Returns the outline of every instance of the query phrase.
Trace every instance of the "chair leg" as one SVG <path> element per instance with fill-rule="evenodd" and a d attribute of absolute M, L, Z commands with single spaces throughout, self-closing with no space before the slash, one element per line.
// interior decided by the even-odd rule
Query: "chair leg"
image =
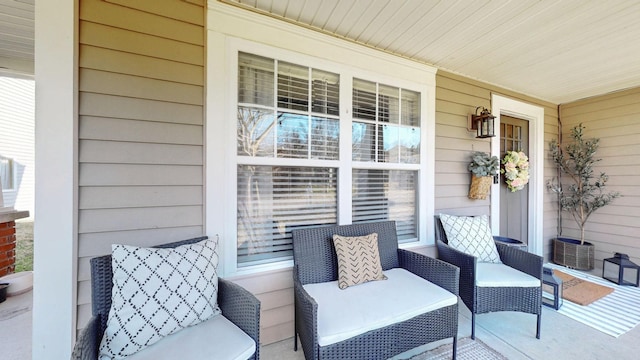
<path fill-rule="evenodd" d="M 537 323 L 536 338 L 539 339 L 540 339 L 541 331 L 541 314 L 540 312 L 537 316 Z"/>
<path fill-rule="evenodd" d="M 454 336 L 453 339 L 453 347 L 452 356 L 452 360 L 456 360 L 457 352 L 457 336 Z"/>
<path fill-rule="evenodd" d="M 472 312 L 472 328 L 471 339 L 474 340 L 475 340 L 475 313 Z"/>

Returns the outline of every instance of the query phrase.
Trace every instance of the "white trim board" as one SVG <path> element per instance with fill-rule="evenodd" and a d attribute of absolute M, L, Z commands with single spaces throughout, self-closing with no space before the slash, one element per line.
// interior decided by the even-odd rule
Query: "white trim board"
<path fill-rule="evenodd" d="M 529 243 L 528 250 L 533 253 L 543 256 L 543 197 L 544 181 L 543 177 L 544 165 L 544 108 L 496 94 L 492 94 L 491 109 L 492 113 L 497 116 L 494 128 L 499 129 L 502 115 L 515 117 L 529 121 L 530 126 L 529 133 L 529 158 L 530 164 L 528 234 Z M 496 236 L 500 228 L 500 184 L 493 184 L 491 192 L 491 226 Z M 491 144 L 491 154 L 500 157 L 500 141 L 492 139 Z"/>

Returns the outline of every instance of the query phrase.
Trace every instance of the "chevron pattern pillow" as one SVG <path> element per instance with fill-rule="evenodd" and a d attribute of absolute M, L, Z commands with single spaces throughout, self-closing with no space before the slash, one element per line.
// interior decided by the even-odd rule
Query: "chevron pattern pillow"
<path fill-rule="evenodd" d="M 371 281 L 380 280 L 385 280 L 388 278 L 383 274 L 378 247 L 378 233 L 373 233 L 365 236 L 351 237 L 346 237 L 338 235 L 333 235 L 333 239 L 336 251 L 338 262 L 338 284 L 340 289 L 346 289 L 347 287 Z"/>
<path fill-rule="evenodd" d="M 470 255 L 477 257 L 479 262 L 501 263 L 488 221 L 488 217 L 485 215 L 475 217 L 457 216 L 441 214 L 440 218 L 447 237 L 449 246 Z"/>
<path fill-rule="evenodd" d="M 113 287 L 112 292 L 112 304 L 108 316 L 107 327 L 100 346 L 100 359 L 121 359 L 133 354 L 169 335 L 189 326 L 195 325 L 221 313 L 217 303 L 218 280 L 216 270 L 218 259 L 216 248 L 217 243 L 211 240 L 171 248 L 143 248 L 116 244 L 112 246 Z"/>

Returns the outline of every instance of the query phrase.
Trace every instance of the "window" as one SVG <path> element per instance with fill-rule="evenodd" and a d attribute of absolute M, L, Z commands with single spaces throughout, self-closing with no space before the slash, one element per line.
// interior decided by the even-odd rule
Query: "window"
<path fill-rule="evenodd" d="M 378 221 L 392 219 L 396 221 L 399 242 L 418 238 L 417 219 L 417 180 L 418 168 L 408 164 L 420 164 L 420 93 L 359 79 L 354 79 L 352 95 L 353 110 L 352 133 L 352 159 L 354 160 L 352 182 L 352 222 Z M 362 165 L 357 162 L 377 163 L 364 169 L 357 169 Z M 387 163 L 396 163 L 395 170 L 388 170 Z"/>
<path fill-rule="evenodd" d="M 337 176 L 339 141 L 339 76 L 333 73 L 241 52 L 238 56 L 238 119 L 237 153 L 239 165 L 237 171 L 237 210 L 238 266 L 257 264 L 292 258 L 291 230 L 300 227 L 333 224 L 337 223 Z M 307 160 L 303 166 L 293 164 L 297 160 Z"/>
<path fill-rule="evenodd" d="M 292 259 L 291 230 L 303 227 L 328 225 L 347 221 L 355 223 L 388 220 L 396 220 L 399 242 L 417 241 L 419 235 L 418 215 L 419 211 L 418 191 L 422 159 L 421 154 L 421 92 L 359 77 L 340 69 L 318 68 L 287 59 L 280 59 L 239 51 L 237 55 L 237 134 L 236 143 L 237 267 L 243 267 Z M 353 111 L 340 113 L 345 106 Z M 340 182 L 342 175 L 347 183 Z"/>
<path fill-rule="evenodd" d="M 13 160 L 9 158 L 0 155 L 0 181 L 1 189 L 6 190 L 13 189 L 14 185 L 13 184 Z"/>

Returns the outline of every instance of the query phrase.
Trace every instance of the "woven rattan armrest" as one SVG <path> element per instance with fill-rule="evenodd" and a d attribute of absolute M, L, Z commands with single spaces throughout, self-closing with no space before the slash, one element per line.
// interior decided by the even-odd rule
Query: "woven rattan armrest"
<path fill-rule="evenodd" d="M 218 292 L 218 304 L 222 312 L 222 315 L 241 329 L 255 341 L 256 345 L 256 352 L 251 359 L 259 360 L 260 320 L 260 301 L 251 293 L 239 285 L 227 280 L 220 278 L 218 280 L 219 287 Z"/>
<path fill-rule="evenodd" d="M 92 360 L 97 359 L 99 346 L 103 335 L 100 325 L 100 315 L 92 316 L 88 323 L 81 331 L 76 341 L 71 358 L 73 360 Z"/>
<path fill-rule="evenodd" d="M 298 332 L 306 359 L 318 359 L 318 354 L 316 350 L 318 347 L 318 340 L 316 332 L 318 320 L 317 321 L 318 304 L 308 293 L 304 288 L 298 277 L 298 267 L 294 265 L 293 272 L 294 287 L 295 307 L 295 321 Z M 297 339 L 293 338 L 296 343 L 295 348 L 297 351 Z"/>
<path fill-rule="evenodd" d="M 402 249 L 398 250 L 400 265 L 401 267 L 447 290 L 455 295 L 459 294 L 459 268 L 446 262 L 422 254 Z"/>
<path fill-rule="evenodd" d="M 506 265 L 530 275 L 538 279 L 542 279 L 543 258 L 540 256 L 505 245 L 496 243 L 497 249 L 502 262 Z"/>

